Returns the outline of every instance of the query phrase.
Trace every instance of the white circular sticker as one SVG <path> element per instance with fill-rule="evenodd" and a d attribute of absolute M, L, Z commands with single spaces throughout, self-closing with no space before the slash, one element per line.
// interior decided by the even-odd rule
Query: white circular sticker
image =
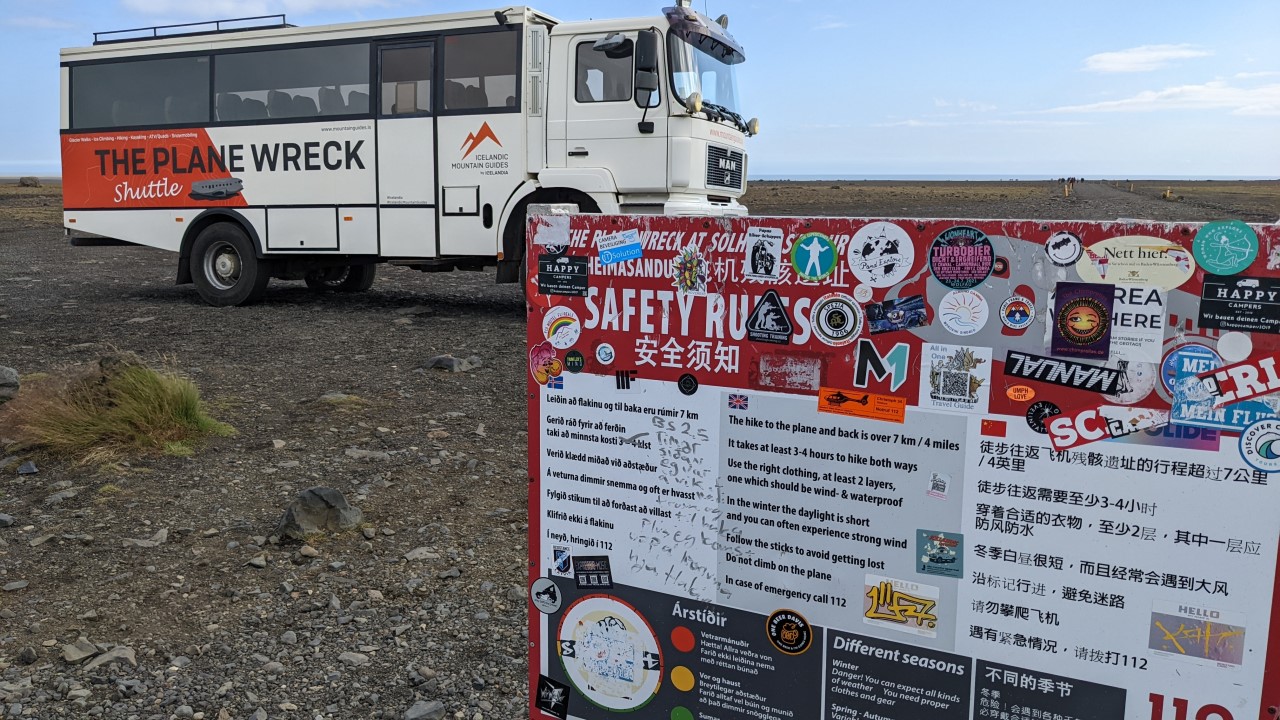
<path fill-rule="evenodd" d="M 552 614 L 560 609 L 562 601 L 562 596 L 557 585 L 552 579 L 545 577 L 540 577 L 533 582 L 530 591 L 530 598 L 536 609 L 545 614 Z"/>
<path fill-rule="evenodd" d="M 866 284 L 860 284 L 855 287 L 853 295 L 855 300 L 860 303 L 867 303 L 873 298 L 873 290 L 871 286 Z"/>
<path fill-rule="evenodd" d="M 633 607 L 620 599 L 604 595 L 589 595 L 576 601 L 565 610 L 557 631 L 555 647 L 570 683 L 591 703 L 610 711 L 627 712 L 642 708 L 652 700 L 661 685 L 663 672 L 661 651 L 656 634 L 645 618 Z"/>
<path fill-rule="evenodd" d="M 1000 319 L 1003 324 L 1011 329 L 1020 330 L 1026 329 L 1034 321 L 1036 314 L 1034 303 L 1027 297 L 1015 294 L 1006 299 L 1000 307 Z"/>
<path fill-rule="evenodd" d="M 914 242 L 906 231 L 894 223 L 879 221 L 863 226 L 854 234 L 847 251 L 847 258 L 850 269 L 859 280 L 875 288 L 891 287 L 905 278 L 912 268 L 915 258 Z"/>
<path fill-rule="evenodd" d="M 978 291 L 971 290 L 954 290 L 947 293 L 938 305 L 938 316 L 941 323 L 949 332 L 961 336 L 973 335 L 981 330 L 988 322 L 989 310 L 985 299 Z"/>
<path fill-rule="evenodd" d="M 1244 361 L 1252 353 L 1253 345 L 1251 337 L 1246 333 L 1234 331 L 1230 331 L 1222 334 L 1218 339 L 1216 350 L 1225 363 L 1229 364 Z"/>
<path fill-rule="evenodd" d="M 1280 471 L 1280 418 L 1267 418 L 1253 423 L 1244 429 L 1240 436 L 1239 449 L 1244 460 L 1255 469 L 1268 473 Z"/>
<path fill-rule="evenodd" d="M 550 309 L 544 317 L 542 325 L 544 336 L 556 349 L 568 349 L 576 343 L 581 334 L 581 324 L 577 315 L 570 307 L 558 306 Z"/>
<path fill-rule="evenodd" d="M 829 293 L 816 301 L 811 312 L 811 317 L 815 335 L 826 344 L 837 347 L 849 344 L 861 333 L 863 322 L 862 312 L 852 298 L 842 293 Z"/>
<path fill-rule="evenodd" d="M 1080 238 L 1072 233 L 1064 231 L 1060 231 L 1051 236 L 1046 242 L 1045 251 L 1051 262 L 1058 266 L 1063 267 L 1074 265 L 1080 258 L 1083 253 L 1083 244 Z"/>
<path fill-rule="evenodd" d="M 1158 372 L 1154 363 L 1140 361 L 1119 360 L 1106 363 L 1106 367 L 1117 369 L 1121 374 L 1121 384 L 1115 393 L 1102 395 L 1107 401 L 1122 405 L 1131 405 L 1145 399 L 1155 387 L 1158 379 Z"/>
<path fill-rule="evenodd" d="M 595 357 L 597 361 L 604 365 L 611 365 L 615 358 L 615 352 L 613 347 L 607 343 L 602 343 L 595 348 Z"/>

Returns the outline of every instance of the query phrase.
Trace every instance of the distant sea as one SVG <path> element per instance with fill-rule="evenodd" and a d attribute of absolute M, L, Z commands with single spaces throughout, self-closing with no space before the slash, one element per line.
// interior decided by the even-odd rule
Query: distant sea
<path fill-rule="evenodd" d="M 833 181 L 1042 181 L 1055 180 L 1066 175 L 970 174 L 869 174 L 864 175 L 846 174 L 762 174 L 749 176 L 749 180 Z M 1276 180 L 1276 177 L 1254 176 L 1201 175 L 1183 176 L 1160 175 L 1085 175 L 1084 180 L 1122 180 L 1131 181 L 1146 180 L 1169 181 L 1209 181 Z"/>

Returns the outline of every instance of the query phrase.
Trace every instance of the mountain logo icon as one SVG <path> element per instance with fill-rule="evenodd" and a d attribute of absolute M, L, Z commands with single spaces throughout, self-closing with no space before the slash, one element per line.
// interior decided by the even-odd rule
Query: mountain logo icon
<path fill-rule="evenodd" d="M 501 147 L 501 143 L 487 122 L 484 122 L 476 132 L 468 134 L 462 145 L 463 153 L 463 159 L 467 158 L 482 142 L 489 140 Z"/>

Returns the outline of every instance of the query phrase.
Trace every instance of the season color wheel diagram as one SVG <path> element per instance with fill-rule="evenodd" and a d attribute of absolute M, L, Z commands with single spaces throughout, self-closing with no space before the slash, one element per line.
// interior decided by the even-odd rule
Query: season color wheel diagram
<path fill-rule="evenodd" d="M 605 595 L 588 595 L 571 604 L 563 614 L 557 633 L 557 649 L 564 670 L 571 683 L 583 697 L 599 707 L 613 711 L 631 711 L 646 706 L 658 692 L 662 679 L 661 651 L 653 628 L 634 607 L 616 597 Z"/>

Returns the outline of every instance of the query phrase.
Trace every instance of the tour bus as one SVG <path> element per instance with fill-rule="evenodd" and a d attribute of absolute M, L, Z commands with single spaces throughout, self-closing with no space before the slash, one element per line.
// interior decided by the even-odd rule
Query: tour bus
<path fill-rule="evenodd" d="M 66 233 L 76 245 L 131 243 L 179 252 L 178 284 L 193 283 L 205 302 L 238 306 L 260 300 L 271 278 L 304 279 L 311 288 L 353 292 L 371 287 L 377 262 L 390 262 L 429 272 L 495 266 L 498 283 L 523 280 L 525 211 L 530 203 L 574 203 L 584 212 L 744 216 L 745 138 L 758 132 L 758 121 L 743 119 L 734 70 L 746 55 L 727 30 L 727 16 L 712 20 L 681 3 L 652 18 L 564 23 L 527 7 L 299 28 L 277 16 L 96 33 L 93 45 L 61 52 L 61 137 Z"/>

